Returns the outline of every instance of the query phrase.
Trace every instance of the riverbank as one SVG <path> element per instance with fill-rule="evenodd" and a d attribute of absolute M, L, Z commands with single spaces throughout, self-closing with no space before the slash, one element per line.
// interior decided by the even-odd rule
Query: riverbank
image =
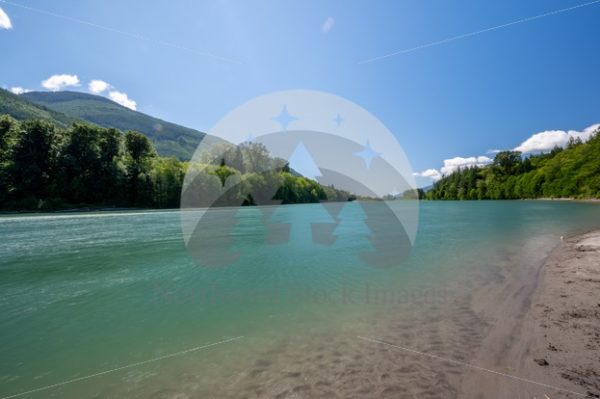
<path fill-rule="evenodd" d="M 600 302 L 600 231 L 596 231 L 564 239 L 550 254 L 540 267 L 526 268 L 529 272 L 518 271 L 502 285 L 502 291 L 486 297 L 498 300 L 497 304 L 483 303 L 481 314 L 491 316 L 498 320 L 490 330 L 473 360 L 473 364 L 485 366 L 503 375 L 482 372 L 481 378 L 465 380 L 462 391 L 469 397 L 480 395 L 493 397 L 492 393 L 497 392 L 517 396 L 527 392 L 528 397 L 555 398 L 600 397 Z"/>
<path fill-rule="evenodd" d="M 600 230 L 565 240 L 546 262 L 540 282 L 538 296 L 529 311 L 533 321 L 544 334 L 536 348 L 532 348 L 531 356 L 535 364 L 544 369 L 545 373 L 551 375 L 556 382 L 568 383 L 574 391 L 583 392 L 592 397 L 600 397 Z"/>
<path fill-rule="evenodd" d="M 533 200 L 542 201 L 572 201 L 588 203 L 596 203 L 600 202 L 600 198 L 565 198 L 562 197 L 558 198 L 538 198 Z"/>

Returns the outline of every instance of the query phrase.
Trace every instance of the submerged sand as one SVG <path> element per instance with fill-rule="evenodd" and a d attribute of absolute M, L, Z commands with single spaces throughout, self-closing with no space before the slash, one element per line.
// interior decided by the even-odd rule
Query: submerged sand
<path fill-rule="evenodd" d="M 474 291 L 473 295 L 447 299 L 422 312 L 398 308 L 398 319 L 389 313 L 372 326 L 363 338 L 339 333 L 334 336 L 316 336 L 309 342 L 286 342 L 267 359 L 258 360 L 248 374 L 240 379 L 247 397 L 310 398 L 563 398 L 600 397 L 600 231 L 562 240 L 542 263 L 532 264 L 525 257 L 516 268 L 513 259 L 507 259 L 507 269 L 500 267 L 490 283 L 479 288 L 464 286 L 465 291 Z M 534 244 L 523 252 L 536 252 L 544 246 Z"/>
<path fill-rule="evenodd" d="M 556 236 L 524 243 L 518 253 L 502 253 L 500 258 L 483 259 L 499 265 L 479 276 L 472 271 L 459 276 L 448 291 L 463 294 L 443 296 L 425 306 L 415 306 L 415 302 L 375 307 L 361 320 L 340 325 L 334 331 L 310 330 L 303 334 L 275 337 L 267 344 L 256 342 L 257 337 L 248 336 L 229 354 L 239 365 L 239 371 L 227 374 L 226 384 L 216 362 L 214 371 L 192 372 L 195 358 L 189 357 L 190 364 L 172 372 L 178 375 L 177 384 L 167 377 L 161 384 L 163 389 L 138 397 L 165 398 L 366 398 L 534 398 L 544 399 L 598 397 L 600 393 L 600 231 L 562 240 L 549 254 L 548 238 L 555 243 Z M 242 355 L 243 347 L 260 347 L 269 349 Z M 210 353 L 203 353 L 203 363 Z"/>

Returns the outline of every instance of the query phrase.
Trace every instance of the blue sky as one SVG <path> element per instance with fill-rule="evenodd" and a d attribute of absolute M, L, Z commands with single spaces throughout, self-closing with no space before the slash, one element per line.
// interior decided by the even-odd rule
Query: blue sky
<path fill-rule="evenodd" d="M 76 75 L 82 84 L 74 89 L 85 91 L 92 78 L 108 82 L 114 90 L 136 103 L 137 110 L 200 130 L 207 130 L 231 109 L 252 98 L 273 91 L 301 88 L 328 91 L 356 102 L 378 117 L 397 137 L 416 172 L 448 166 L 467 163 L 466 158 L 485 163 L 488 149 L 513 149 L 538 132 L 568 135 L 600 122 L 600 23 L 600 3 L 560 13 L 367 63 L 363 60 L 585 3 L 581 0 L 503 1 L 473 0 L 436 1 L 432 0 L 364 1 L 146 1 L 142 2 L 65 0 L 60 1 L 14 0 L 0 3 L 13 28 L 0 30 L 0 86 L 42 90 L 41 82 L 56 74 Z M 49 11 L 52 15 L 14 5 Z M 428 178 L 418 178 L 421 185 L 428 183 Z"/>

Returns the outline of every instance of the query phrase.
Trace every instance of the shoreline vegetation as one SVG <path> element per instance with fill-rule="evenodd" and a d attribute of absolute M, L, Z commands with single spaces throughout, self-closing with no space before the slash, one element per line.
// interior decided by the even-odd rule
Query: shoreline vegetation
<path fill-rule="evenodd" d="M 497 153 L 492 163 L 486 166 L 460 169 L 440 179 L 424 195 L 424 199 L 435 200 L 538 199 L 600 199 L 600 128 L 586 142 L 571 138 L 566 148 L 556 147 L 551 152 L 525 156 L 517 151 L 502 151 Z"/>
<path fill-rule="evenodd" d="M 151 142 L 144 134 L 132 131 L 122 132 L 113 128 L 104 128 L 84 123 L 75 123 L 68 129 L 61 128 L 51 122 L 43 120 L 18 121 L 4 114 L 0 119 L 0 211 L 24 211 L 157 209 L 178 208 L 186 171 L 195 168 L 194 184 L 200 185 L 200 192 L 213 193 L 224 192 L 225 201 L 214 206 L 253 205 L 266 203 L 250 195 L 273 190 L 272 200 L 285 204 L 310 203 L 325 201 L 351 201 L 357 199 L 353 194 L 306 178 L 294 172 L 284 160 L 271 157 L 266 148 L 261 143 L 246 143 L 236 146 L 226 143 L 217 143 L 198 161 L 181 161 L 173 157 L 160 157 Z"/>
<path fill-rule="evenodd" d="M 0 214 L 28 212 L 72 212 L 138 210 L 179 208 L 186 172 L 192 168 L 197 170 L 196 177 L 201 186 L 201 192 L 213 198 L 215 193 L 224 192 L 224 199 L 212 204 L 199 204 L 203 206 L 238 206 L 273 203 L 290 204 L 347 201 L 360 199 L 349 192 L 322 185 L 293 171 L 285 160 L 272 158 L 266 148 L 258 143 L 243 143 L 237 146 L 223 142 L 214 144 L 200 160 L 186 161 L 159 155 L 150 139 L 141 133 L 101 127 L 83 122 L 76 122 L 69 128 L 62 127 L 51 121 L 40 119 L 18 121 L 9 115 L 1 115 L 0 120 Z M 551 152 L 525 157 L 518 151 L 501 151 L 489 166 L 460 169 L 442 178 L 429 189 L 410 190 L 397 197 L 359 198 L 365 200 L 419 199 L 424 200 L 504 200 L 508 199 L 600 202 L 600 128 L 586 143 L 572 139 L 565 149 L 556 146 Z M 251 193 L 268 193 L 275 194 L 270 198 L 254 198 Z"/>

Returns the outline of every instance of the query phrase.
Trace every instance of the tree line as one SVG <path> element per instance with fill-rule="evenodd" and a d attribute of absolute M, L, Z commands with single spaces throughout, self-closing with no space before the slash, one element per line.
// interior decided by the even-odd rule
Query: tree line
<path fill-rule="evenodd" d="M 521 199 L 548 198 L 600 198 L 600 130 L 597 130 L 586 143 L 572 137 L 565 148 L 555 147 L 551 152 L 525 156 L 517 151 L 504 151 L 497 153 L 492 163 L 486 166 L 460 169 L 440 179 L 425 195 L 425 199 L 442 200 Z"/>
<path fill-rule="evenodd" d="M 184 177 L 189 167 L 198 168 L 207 187 L 219 190 L 228 185 L 229 204 L 252 205 L 258 202 L 247 193 L 261 191 L 259 185 L 268 180 L 276 190 L 272 199 L 285 203 L 316 202 L 326 200 L 347 200 L 353 198 L 349 193 L 321 185 L 314 181 L 295 174 L 284 161 L 271 158 L 264 145 L 253 143 L 217 149 L 196 162 L 186 162 L 159 156 L 150 140 L 141 133 L 130 131 L 123 133 L 115 128 L 104 128 L 84 123 L 76 123 L 65 129 L 43 120 L 18 121 L 4 114 L 0 119 L 0 210 L 49 210 L 88 207 L 120 207 L 165 208 L 179 207 Z M 230 188 L 235 181 L 235 191 Z"/>

